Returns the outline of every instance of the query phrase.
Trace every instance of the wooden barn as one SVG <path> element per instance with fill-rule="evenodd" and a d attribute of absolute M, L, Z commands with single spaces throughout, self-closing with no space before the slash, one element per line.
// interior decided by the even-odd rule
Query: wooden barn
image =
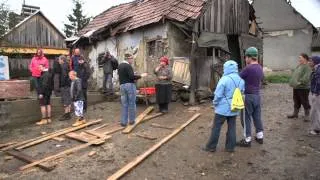
<path fill-rule="evenodd" d="M 0 55 L 8 56 L 9 65 L 10 71 L 10 78 L 19 78 L 26 77 L 30 76 L 28 66 L 33 56 L 36 52 L 37 48 L 43 48 L 45 55 L 50 61 L 51 64 L 55 58 L 60 55 L 63 54 L 67 55 L 69 51 L 66 48 L 64 39 L 66 38 L 63 33 L 59 31 L 49 19 L 39 10 L 27 17 L 18 24 L 8 32 L 0 38 Z"/>
<path fill-rule="evenodd" d="M 88 59 L 93 70 L 93 74 L 92 87 L 97 88 L 102 86 L 103 72 L 99 65 L 99 57 L 107 49 L 120 61 L 123 59 L 125 51 L 130 50 L 134 53 L 135 58 L 134 67 L 137 72 L 148 72 L 152 74 L 154 68 L 159 62 L 159 57 L 165 55 L 170 57 L 175 76 L 174 80 L 184 84 L 191 85 L 191 92 L 207 91 L 210 95 L 214 89 L 218 79 L 221 74 L 221 68 L 224 61 L 230 58 L 236 60 L 239 64 L 240 68 L 244 66 L 243 60 L 244 50 L 251 46 L 255 46 L 260 50 L 262 59 L 262 44 L 261 33 L 255 20 L 255 11 L 251 4 L 246 0 L 138 0 L 115 6 L 103 12 L 94 18 L 80 33 L 80 37 L 72 43 L 69 42 L 72 46 L 81 48 Z M 115 72 L 114 80 L 116 83 L 117 77 Z M 152 77 L 149 82 L 153 82 Z"/>

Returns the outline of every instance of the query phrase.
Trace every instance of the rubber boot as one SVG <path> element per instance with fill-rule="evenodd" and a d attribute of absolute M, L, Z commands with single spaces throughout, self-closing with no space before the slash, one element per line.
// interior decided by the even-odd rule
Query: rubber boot
<path fill-rule="evenodd" d="M 287 116 L 287 118 L 291 119 L 294 118 L 298 118 L 299 111 L 300 110 L 295 108 L 293 113 L 292 114 Z"/>
<path fill-rule="evenodd" d="M 304 119 L 305 122 L 309 122 L 310 120 L 310 109 L 306 109 L 304 110 L 305 114 Z"/>

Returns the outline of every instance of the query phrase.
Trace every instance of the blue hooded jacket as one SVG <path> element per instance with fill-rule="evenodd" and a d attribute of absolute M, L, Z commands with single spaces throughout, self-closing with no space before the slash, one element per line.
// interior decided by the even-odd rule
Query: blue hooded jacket
<path fill-rule="evenodd" d="M 244 87 L 245 83 L 244 82 L 241 78 L 238 73 L 238 65 L 235 61 L 231 60 L 230 60 L 224 63 L 224 73 L 217 85 L 214 95 L 213 105 L 215 106 L 215 113 L 225 116 L 235 116 L 239 114 L 239 112 L 232 112 L 231 109 L 231 103 L 233 95 L 235 88 L 239 87 L 242 93 L 244 92 Z"/>

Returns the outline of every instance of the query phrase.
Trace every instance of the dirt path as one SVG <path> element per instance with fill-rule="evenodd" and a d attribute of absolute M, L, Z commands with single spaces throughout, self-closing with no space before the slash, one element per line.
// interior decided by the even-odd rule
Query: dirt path
<path fill-rule="evenodd" d="M 290 120 L 285 117 L 287 112 L 292 110 L 291 89 L 286 85 L 271 84 L 263 90 L 263 116 L 265 127 L 265 142 L 262 146 L 255 143 L 249 149 L 237 148 L 235 153 L 231 154 L 223 151 L 225 139 L 225 125 L 219 141 L 218 153 L 204 153 L 200 149 L 206 142 L 210 132 L 213 116 L 212 110 L 209 104 L 200 105 L 202 116 L 172 140 L 157 151 L 122 179 L 135 180 L 145 179 L 150 180 L 171 179 L 191 180 L 202 179 L 206 180 L 217 179 L 267 179 L 289 179 L 320 179 L 320 137 L 310 137 L 306 136 L 309 124 L 300 119 Z M 167 115 L 150 121 L 138 127 L 134 132 L 143 132 L 151 134 L 159 139 L 152 141 L 118 133 L 113 135 L 112 140 L 102 146 L 91 147 L 59 160 L 56 169 L 48 173 L 36 168 L 21 173 L 14 171 L 24 163 L 14 160 L 5 161 L 4 156 L 0 154 L 0 179 L 22 179 L 26 180 L 43 179 L 57 179 L 61 180 L 84 179 L 105 179 L 120 168 L 150 147 L 162 138 L 169 134 L 172 130 L 153 128 L 149 125 L 155 122 L 169 126 L 178 127 L 194 114 L 180 104 L 176 103 L 171 105 L 171 113 Z M 13 140 L 31 138 L 39 135 L 41 131 L 49 132 L 65 127 L 73 122 L 56 122 L 51 126 L 40 128 L 32 125 L 19 129 L 0 131 L 1 143 Z M 90 107 L 88 118 L 104 117 L 104 122 L 118 122 L 120 109 L 119 104 L 115 103 L 105 103 Z M 77 144 L 70 140 L 60 143 L 50 141 L 23 151 L 39 158 L 51 153 L 57 152 Z M 237 130 L 238 140 L 242 137 L 241 125 L 238 120 Z M 98 151 L 96 155 L 88 158 L 88 153 L 92 150 Z M 139 112 L 143 111 L 144 106 L 139 106 Z"/>

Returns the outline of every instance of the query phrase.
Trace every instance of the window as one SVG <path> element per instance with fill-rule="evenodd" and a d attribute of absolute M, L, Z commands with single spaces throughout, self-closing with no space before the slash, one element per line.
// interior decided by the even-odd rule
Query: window
<path fill-rule="evenodd" d="M 156 55 L 156 40 L 151 41 L 147 42 L 147 55 L 150 57 L 155 57 Z"/>
<path fill-rule="evenodd" d="M 160 38 L 156 38 L 158 39 L 151 40 L 147 42 L 147 47 L 146 45 L 147 51 L 147 53 L 148 57 L 155 58 L 156 56 L 156 58 L 160 57 L 164 55 L 164 43 L 162 39 Z"/>

